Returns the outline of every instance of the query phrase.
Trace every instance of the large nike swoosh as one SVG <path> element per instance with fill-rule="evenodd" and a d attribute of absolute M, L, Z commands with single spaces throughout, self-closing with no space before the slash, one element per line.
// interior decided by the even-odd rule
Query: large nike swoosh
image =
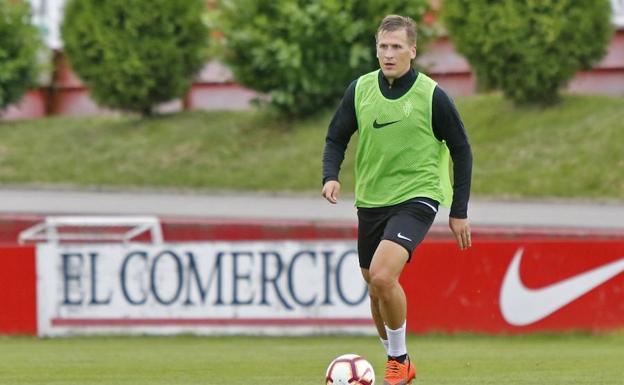
<path fill-rule="evenodd" d="M 375 120 L 373 123 L 373 127 L 377 129 L 399 122 L 400 120 L 393 121 L 384 123 L 378 123 L 376 119 Z"/>
<path fill-rule="evenodd" d="M 552 314 L 561 308 L 624 271 L 624 257 L 618 260 L 538 289 L 527 288 L 521 281 L 519 269 L 523 251 L 521 247 L 515 254 L 513 259 L 509 266 L 502 283 L 500 294 L 500 306 L 503 317 L 508 323 L 518 326 L 524 326 L 538 321 Z"/>

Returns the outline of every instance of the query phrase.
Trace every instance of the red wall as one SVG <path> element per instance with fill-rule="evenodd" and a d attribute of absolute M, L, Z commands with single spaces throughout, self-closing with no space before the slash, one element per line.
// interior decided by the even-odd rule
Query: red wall
<path fill-rule="evenodd" d="M 0 251 L 0 334 L 14 334 L 37 335 L 36 304 L 36 277 L 35 248 L 31 246 L 1 246 Z"/>
<path fill-rule="evenodd" d="M 624 239 L 614 240 L 569 239 L 551 240 L 547 239 L 521 240 L 479 239 L 475 237 L 472 248 L 462 253 L 452 241 L 431 241 L 421 244 L 400 278 L 408 298 L 408 330 L 415 332 L 438 332 L 521 333 L 539 331 L 588 330 L 599 331 L 624 328 L 624 249 Z M 588 280 L 599 286 L 591 289 L 585 288 L 567 304 L 560 303 L 563 293 L 559 293 L 553 304 L 545 305 L 548 315 L 542 319 L 523 325 L 512 325 L 502 316 L 500 295 L 502 282 L 513 258 L 520 251 L 521 257 L 519 274 L 522 282 L 527 288 L 538 292 L 530 294 L 530 299 L 538 307 L 543 305 L 539 303 L 548 299 L 541 290 L 619 260 L 620 268 L 615 269 L 616 275 L 609 279 L 597 277 Z"/>
<path fill-rule="evenodd" d="M 520 269 L 521 280 L 527 287 L 538 290 L 615 261 L 624 260 L 624 235 L 621 230 L 477 227 L 473 228 L 473 247 L 467 251 L 459 251 L 446 226 L 434 226 L 423 244 L 418 247 L 411 263 L 407 265 L 401 279 L 408 296 L 408 329 L 413 332 L 449 332 L 468 331 L 488 333 L 518 333 L 540 331 L 579 329 L 597 331 L 624 328 L 624 274 L 620 273 L 585 292 L 569 304 L 561 305 L 545 318 L 524 326 L 513 326 L 505 320 L 500 309 L 500 288 L 513 257 L 521 249 L 523 254 Z M 36 281 L 35 250 L 32 245 L 16 246 L 19 233 L 46 218 L 38 215 L 0 215 L 0 249 L 0 334 L 36 334 Z M 228 240 L 295 240 L 338 239 L 355 240 L 357 236 L 356 223 L 352 221 L 329 224 L 311 221 L 256 220 L 161 218 L 165 242 Z"/>
<path fill-rule="evenodd" d="M 588 330 L 596 332 L 624 328 L 624 236 L 618 232 L 603 233 L 578 230 L 558 233 L 550 229 L 474 229 L 473 248 L 462 252 L 448 236 L 448 229 L 434 228 L 424 243 L 419 246 L 400 278 L 408 297 L 408 330 L 412 332 L 442 332 L 521 333 L 539 331 Z M 355 240 L 356 234 L 355 224 L 347 223 L 330 226 L 309 222 L 201 220 L 163 219 L 165 239 L 170 242 L 208 240 L 279 240 L 344 239 Z M 36 308 L 36 281 L 35 248 L 31 246 L 15 246 L 15 238 L 3 240 L 13 243 L 0 248 L 0 334 L 37 334 Z M 515 324 L 504 317 L 501 308 L 501 288 L 507 272 L 512 268 L 512 260 L 521 253 L 519 269 L 520 281 L 532 301 L 547 308 L 544 317 L 525 324 Z M 615 269 L 615 275 L 607 278 L 588 278 L 595 287 L 580 283 L 581 291 L 565 302 L 555 297 L 555 304 L 539 304 L 547 300 L 545 292 L 559 285 L 576 280 L 581 276 L 605 268 Z M 14 234 L 39 221 L 36 217 L 26 217 L 20 222 L 18 216 L 0 222 L 0 234 Z M 558 288 L 558 296 L 567 295 Z"/>

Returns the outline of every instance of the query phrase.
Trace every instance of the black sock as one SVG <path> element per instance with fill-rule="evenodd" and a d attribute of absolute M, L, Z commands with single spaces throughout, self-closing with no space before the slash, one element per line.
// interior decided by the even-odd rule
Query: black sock
<path fill-rule="evenodd" d="M 402 354 L 404 355 L 396 356 L 397 357 L 392 356 L 388 356 L 388 360 L 393 360 L 398 362 L 402 364 L 405 362 L 407 358 L 407 354 Z"/>

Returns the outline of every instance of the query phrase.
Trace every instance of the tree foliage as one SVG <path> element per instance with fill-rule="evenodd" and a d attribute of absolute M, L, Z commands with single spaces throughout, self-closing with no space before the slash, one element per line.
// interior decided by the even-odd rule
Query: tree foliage
<path fill-rule="evenodd" d="M 375 53 L 375 33 L 383 17 L 388 14 L 397 13 L 413 18 L 416 22 L 420 21 L 429 7 L 427 0 L 372 0 L 368 1 L 346 0 L 224 0 L 219 2 L 214 17 L 216 29 L 223 33 L 223 57 L 239 83 L 269 96 L 270 103 L 281 113 L 290 116 L 305 116 L 336 103 L 349 83 L 359 75 L 377 68 Z M 427 34 L 425 28 L 419 27 L 420 43 Z"/>
<path fill-rule="evenodd" d="M 38 30 L 32 25 L 30 8 L 27 2 L 17 2 L 9 0 L 0 0 L 0 110 L 4 109 L 11 104 L 20 100 L 29 88 L 36 84 L 38 72 L 37 52 L 41 46 L 41 42 Z"/>
<path fill-rule="evenodd" d="M 66 5 L 62 34 L 66 51 L 74 70 L 89 88 L 94 99 L 103 106 L 149 114 L 156 105 L 185 95 L 198 71 L 204 66 L 209 35 L 207 27 L 203 21 L 203 16 L 206 11 L 204 0 L 70 0 Z"/>
<path fill-rule="evenodd" d="M 578 70 L 590 68 L 604 55 L 612 32 L 610 17 L 610 5 L 608 0 L 498 0 L 444 0 L 443 18 L 451 38 L 459 51 L 467 58 L 476 74 L 479 83 L 486 86 L 501 89 L 507 97 L 518 103 L 548 104 L 558 99 L 559 89 L 567 83 Z"/>

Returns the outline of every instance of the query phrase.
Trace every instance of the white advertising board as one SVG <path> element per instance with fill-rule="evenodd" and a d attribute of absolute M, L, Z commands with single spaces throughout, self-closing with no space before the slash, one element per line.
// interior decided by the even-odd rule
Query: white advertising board
<path fill-rule="evenodd" d="M 311 242 L 279 241 L 263 242 L 219 242 L 151 245 L 137 244 L 124 245 L 112 244 L 78 245 L 38 244 L 37 251 L 38 331 L 41 336 L 112 333 L 133 334 L 166 334 L 185 333 L 208 334 L 300 334 L 345 332 L 375 334 L 371 319 L 368 294 L 358 266 L 355 241 L 317 241 Z"/>

